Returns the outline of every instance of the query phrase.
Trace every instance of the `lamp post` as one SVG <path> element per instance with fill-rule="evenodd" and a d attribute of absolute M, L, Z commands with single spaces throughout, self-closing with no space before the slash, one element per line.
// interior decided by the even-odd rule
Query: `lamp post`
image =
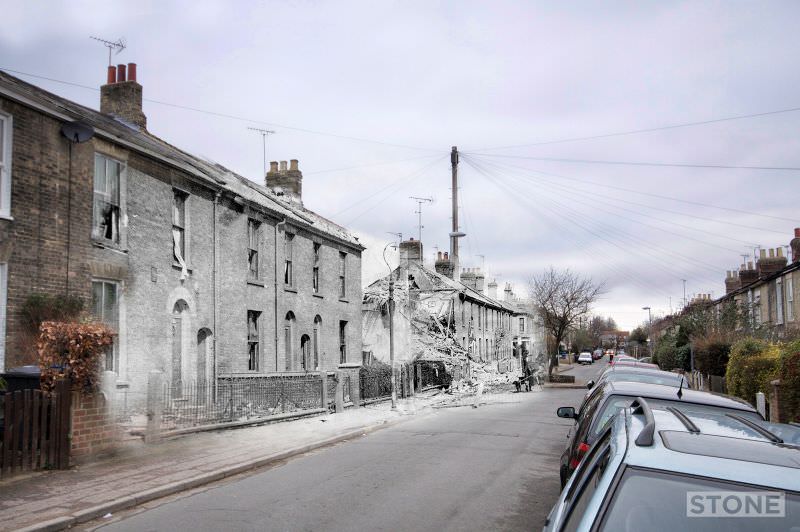
<path fill-rule="evenodd" d="M 389 340 L 390 362 L 391 371 L 390 372 L 391 410 L 396 410 L 396 404 L 397 398 L 395 380 L 394 347 L 394 332 L 393 323 L 394 301 L 394 288 L 393 271 L 386 258 L 385 252 L 390 246 L 397 247 L 391 242 L 385 246 L 383 253 L 383 257 L 389 271 L 389 291 L 388 300 L 389 330 Z"/>
<path fill-rule="evenodd" d="M 648 347 L 649 349 L 652 341 L 651 337 L 652 333 L 652 324 L 651 307 L 649 306 L 645 306 L 647 307 L 642 307 L 642 310 L 647 310 L 648 312 L 648 337 L 647 339 L 648 343 Z M 652 351 L 651 349 L 649 355 L 652 356 Z"/>

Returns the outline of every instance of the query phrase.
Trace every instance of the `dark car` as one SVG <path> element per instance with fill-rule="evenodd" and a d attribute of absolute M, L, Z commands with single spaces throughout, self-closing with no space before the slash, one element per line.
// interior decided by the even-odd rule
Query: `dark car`
<path fill-rule="evenodd" d="M 561 418 L 575 419 L 575 424 L 568 436 L 568 444 L 560 460 L 560 472 L 562 487 L 580 462 L 582 458 L 601 434 L 606 424 L 623 408 L 627 406 L 637 397 L 644 397 L 650 404 L 662 407 L 671 406 L 686 412 L 717 412 L 721 415 L 728 413 L 735 413 L 755 421 L 764 422 L 762 416 L 749 404 L 744 401 L 723 395 L 662 385 L 621 381 L 616 382 L 602 381 L 588 393 L 578 411 L 571 407 L 559 407 L 556 414 Z"/>
<path fill-rule="evenodd" d="M 664 371 L 641 366 L 629 365 L 615 365 L 606 369 L 598 379 L 598 383 L 606 381 L 614 382 L 623 381 L 665 385 L 668 386 L 690 388 L 690 385 L 684 376 L 678 373 Z M 594 381 L 590 380 L 587 384 L 587 388 L 592 389 L 597 383 Z"/>

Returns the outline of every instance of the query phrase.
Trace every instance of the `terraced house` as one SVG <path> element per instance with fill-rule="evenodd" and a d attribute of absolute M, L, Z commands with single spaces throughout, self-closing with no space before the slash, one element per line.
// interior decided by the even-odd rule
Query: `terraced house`
<path fill-rule="evenodd" d="M 71 102 L 7 74 L 0 72 L 0 369 L 36 363 L 36 352 L 28 334 L 22 310 L 33 293 L 79 297 L 97 318 L 116 328 L 118 335 L 103 364 L 117 375 L 119 390 L 127 390 L 129 402 L 144 401 L 148 371 L 159 370 L 174 386 L 187 382 L 210 383 L 223 376 L 315 371 L 357 366 L 361 359 L 361 244 L 348 231 L 302 206 L 302 175 L 297 161 L 275 163 L 260 184 L 170 145 L 148 131 L 135 64 L 108 67 L 107 83 L 101 87 L 100 112 Z"/>

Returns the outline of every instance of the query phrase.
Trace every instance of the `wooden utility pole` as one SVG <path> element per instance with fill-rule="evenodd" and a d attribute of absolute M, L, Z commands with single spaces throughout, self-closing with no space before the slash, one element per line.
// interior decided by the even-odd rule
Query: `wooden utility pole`
<path fill-rule="evenodd" d="M 460 280 L 460 272 L 458 244 L 458 239 L 466 235 L 459 231 L 458 216 L 458 169 L 459 155 L 457 147 L 453 146 L 451 152 L 452 184 L 452 231 L 450 234 L 450 256 L 453 266 L 453 280 Z"/>

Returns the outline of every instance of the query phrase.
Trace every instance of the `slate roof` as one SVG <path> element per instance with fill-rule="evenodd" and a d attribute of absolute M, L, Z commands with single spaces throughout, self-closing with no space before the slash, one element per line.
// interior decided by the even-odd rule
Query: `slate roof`
<path fill-rule="evenodd" d="M 345 228 L 294 202 L 276 194 L 265 186 L 249 180 L 221 165 L 190 154 L 174 146 L 131 123 L 111 115 L 104 114 L 51 93 L 0 70 L 0 95 L 25 105 L 37 108 L 60 119 L 80 121 L 93 127 L 97 135 L 148 156 L 158 158 L 204 181 L 211 187 L 224 189 L 254 204 L 258 205 L 295 225 L 306 226 L 357 248 L 364 249 L 356 237 Z"/>

